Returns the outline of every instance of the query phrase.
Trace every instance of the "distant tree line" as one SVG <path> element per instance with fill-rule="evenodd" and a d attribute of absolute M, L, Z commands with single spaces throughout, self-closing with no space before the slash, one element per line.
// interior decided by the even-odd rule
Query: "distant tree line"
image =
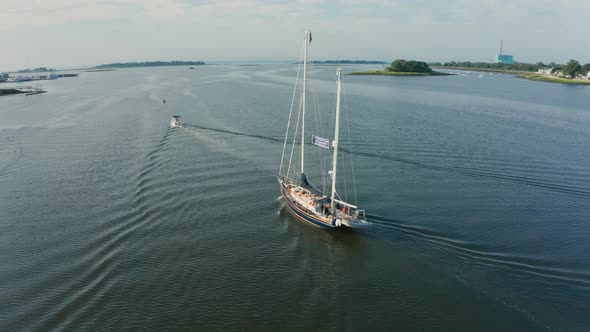
<path fill-rule="evenodd" d="M 388 63 L 383 61 L 363 60 L 327 60 L 323 61 L 313 61 L 310 63 L 317 64 L 384 64 Z"/>
<path fill-rule="evenodd" d="M 143 67 L 147 67 L 170 66 L 188 66 L 201 65 L 205 65 L 205 62 L 201 61 L 156 61 L 152 62 L 137 62 L 121 63 L 117 63 L 105 64 L 93 67 L 97 69 L 106 68 L 124 68 Z"/>
<path fill-rule="evenodd" d="M 458 62 L 452 61 L 443 63 L 439 62 L 430 63 L 431 66 L 482 69 L 499 70 L 503 70 L 526 71 L 535 72 L 541 69 L 553 68 L 552 72 L 561 71 L 564 75 L 574 77 L 579 74 L 586 75 L 590 69 L 590 64 L 580 65 L 578 61 L 572 59 L 566 64 L 556 64 L 554 61 L 547 64 L 540 62 L 534 64 L 530 63 L 518 63 L 508 64 L 496 63 L 474 62 Z"/>
<path fill-rule="evenodd" d="M 25 69 L 17 71 L 17 73 L 26 73 L 43 72 L 52 72 L 56 70 L 54 68 L 38 67 L 37 68 L 29 69 Z"/>
<path fill-rule="evenodd" d="M 430 73 L 433 71 L 426 62 L 420 61 L 411 60 L 407 61 L 402 59 L 398 59 L 393 61 L 390 66 L 386 67 L 385 71 L 396 72 L 404 72 L 425 73 Z"/>
<path fill-rule="evenodd" d="M 570 59 L 567 64 L 563 65 L 558 65 L 552 68 L 552 73 L 561 72 L 563 76 L 575 77 L 579 75 L 586 76 L 590 70 L 590 63 L 585 63 L 587 64 L 582 65 L 577 61 L 573 59 Z"/>

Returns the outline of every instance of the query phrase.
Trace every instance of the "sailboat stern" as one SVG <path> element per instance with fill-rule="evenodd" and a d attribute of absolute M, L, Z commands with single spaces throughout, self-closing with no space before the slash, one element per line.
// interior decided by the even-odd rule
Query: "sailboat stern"
<path fill-rule="evenodd" d="M 372 224 L 372 223 L 367 221 L 363 219 L 352 219 L 344 218 L 342 219 L 338 219 L 342 225 L 351 228 L 359 229 L 360 228 L 367 228 L 373 225 Z"/>

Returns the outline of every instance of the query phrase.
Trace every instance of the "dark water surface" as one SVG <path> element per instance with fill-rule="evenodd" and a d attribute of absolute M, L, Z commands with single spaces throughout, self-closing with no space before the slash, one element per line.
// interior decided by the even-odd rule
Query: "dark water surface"
<path fill-rule="evenodd" d="M 311 330 L 356 331 L 367 330 L 526 331 L 530 330 L 589 331 L 590 321 L 590 87 L 533 82 L 502 75 L 467 73 L 450 77 L 408 78 L 345 76 L 344 80 L 359 201 L 376 226 L 360 233 L 323 231 L 293 219 L 281 207 L 276 179 L 296 68 L 289 66 L 204 66 L 189 70 L 185 67 L 137 69 L 82 74 L 78 77 L 45 82 L 46 95 L 0 97 L 0 331 L 45 330 Z M 335 93 L 334 67 L 314 67 L 310 72 L 320 106 L 331 107 Z M 186 128 L 168 129 L 170 115 L 183 115 Z M 310 151 L 308 177 L 318 179 L 317 162 Z"/>

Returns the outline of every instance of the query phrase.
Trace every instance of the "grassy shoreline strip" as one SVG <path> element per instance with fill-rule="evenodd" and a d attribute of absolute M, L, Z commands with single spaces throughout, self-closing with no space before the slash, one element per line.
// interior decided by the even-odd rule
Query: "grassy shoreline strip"
<path fill-rule="evenodd" d="M 433 66 L 433 68 L 447 69 L 451 69 L 467 71 L 491 72 L 508 74 L 510 75 L 514 75 L 520 78 L 528 79 L 534 81 L 544 82 L 559 83 L 567 84 L 586 85 L 590 85 L 590 80 L 586 81 L 582 80 L 569 79 L 554 77 L 550 77 L 539 74 L 535 72 L 531 72 L 508 70 L 491 69 L 483 68 L 454 67 L 440 66 Z"/>
<path fill-rule="evenodd" d="M 447 76 L 454 75 L 454 74 L 438 72 L 434 71 L 429 73 L 407 72 L 395 72 L 380 70 L 366 70 L 368 71 L 356 72 L 349 73 L 346 75 L 373 75 L 396 76 Z"/>
<path fill-rule="evenodd" d="M 482 68 L 462 67 L 440 66 L 432 66 L 432 68 L 442 69 L 457 70 L 468 71 L 489 72 L 498 73 L 517 74 L 526 73 L 528 72 L 513 70 L 494 69 Z"/>
<path fill-rule="evenodd" d="M 545 82 L 558 83 L 567 84 L 586 85 L 590 85 L 590 80 L 581 80 L 569 79 L 553 77 L 549 77 L 541 75 L 535 74 L 520 74 L 519 77 L 524 78 L 535 81 Z"/>
<path fill-rule="evenodd" d="M 0 96 L 5 96 L 10 95 L 21 94 L 25 93 L 25 92 L 18 89 L 0 89 Z"/>

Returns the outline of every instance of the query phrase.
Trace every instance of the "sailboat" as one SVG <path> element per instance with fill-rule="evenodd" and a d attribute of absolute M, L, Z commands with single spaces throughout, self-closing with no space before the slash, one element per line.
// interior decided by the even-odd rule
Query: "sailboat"
<path fill-rule="evenodd" d="M 372 224 L 366 220 L 365 211 L 352 204 L 347 202 L 341 198 L 336 189 L 340 119 L 340 102 L 342 86 L 342 68 L 337 69 L 337 91 L 334 136 L 333 140 L 313 135 L 311 143 L 325 149 L 332 150 L 332 167 L 328 173 L 331 178 L 331 192 L 327 194 L 312 185 L 305 174 L 305 126 L 307 75 L 307 49 L 312 40 L 311 31 L 305 31 L 303 51 L 303 79 L 299 111 L 297 117 L 295 128 L 291 130 L 291 120 L 295 119 L 293 107 L 297 90 L 297 82 L 291 105 L 291 109 L 283 149 L 278 177 L 279 186 L 281 197 L 290 213 L 302 221 L 324 228 L 333 229 L 342 227 L 357 228 L 363 228 Z M 299 133 L 300 119 L 301 121 L 299 145 L 300 149 L 300 169 L 296 170 L 296 166 L 293 162 L 294 151 Z M 286 159 L 286 151 L 287 145 L 290 140 L 289 131 L 293 131 L 292 144 L 290 156 Z"/>

